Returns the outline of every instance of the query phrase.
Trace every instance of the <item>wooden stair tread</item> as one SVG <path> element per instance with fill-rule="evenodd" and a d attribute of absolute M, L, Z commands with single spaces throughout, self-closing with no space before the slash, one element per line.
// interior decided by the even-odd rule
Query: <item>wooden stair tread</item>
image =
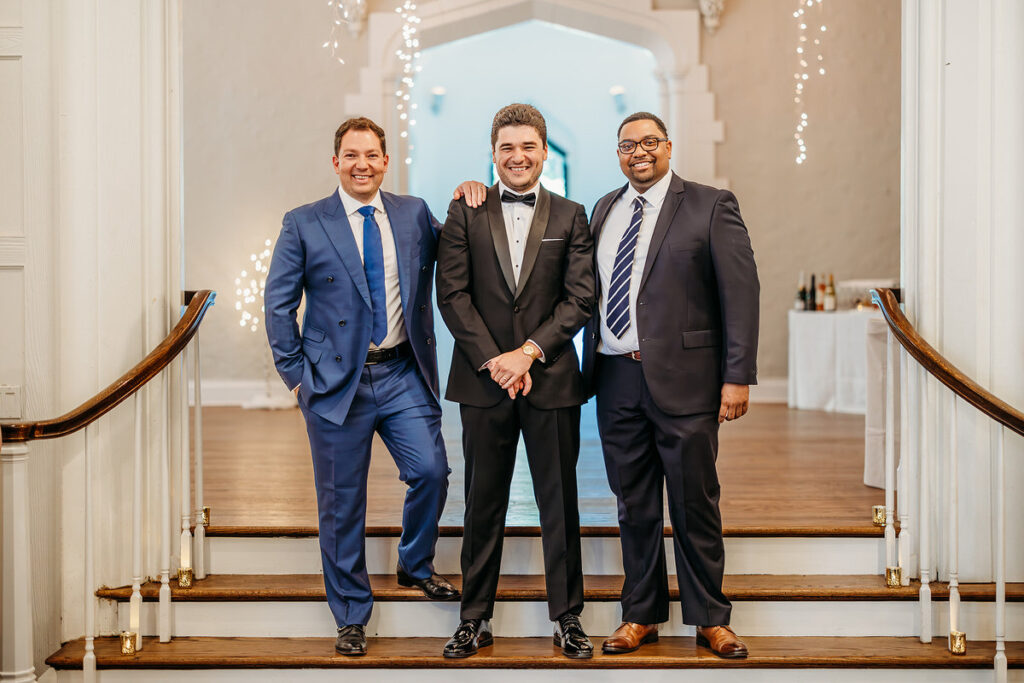
<path fill-rule="evenodd" d="M 602 655 L 599 646 L 604 637 L 593 637 L 597 652 L 592 660 L 571 660 L 563 657 L 550 638 L 497 638 L 494 645 L 467 659 L 446 659 L 440 656 L 445 638 L 370 638 L 366 657 L 337 656 L 333 648 L 334 638 L 241 638 L 179 637 L 164 645 L 148 637 L 141 652 L 131 656 L 120 655 L 118 638 L 105 637 L 94 640 L 98 668 L 177 669 L 216 668 L 520 668 L 527 669 L 600 668 L 787 668 L 794 667 L 877 668 L 991 668 L 994 642 L 969 641 L 966 656 L 949 655 L 944 637 L 924 645 L 915 638 L 861 637 L 744 637 L 751 654 L 746 660 L 723 660 L 696 645 L 694 637 L 665 637 L 630 654 Z M 84 638 L 69 642 L 45 661 L 55 669 L 80 669 L 84 650 Z M 1024 668 L 1024 642 L 1007 642 L 1006 651 L 1010 668 Z"/>
<path fill-rule="evenodd" d="M 726 575 L 723 592 L 733 600 L 853 600 L 904 601 L 917 600 L 919 584 L 892 589 L 885 587 L 883 577 L 876 575 Z M 261 575 L 229 575 L 211 575 L 194 583 L 190 589 L 177 588 L 177 581 L 171 580 L 172 601 L 314 601 L 326 599 L 322 574 Z M 543 575 L 501 575 L 496 598 L 501 601 L 542 601 L 547 599 Z M 398 586 L 395 574 L 370 576 L 375 599 L 379 601 L 417 601 L 426 599 L 418 589 Z M 587 575 L 584 579 L 584 596 L 586 601 L 619 601 L 623 577 L 614 575 Z M 968 584 L 960 584 L 961 599 L 965 601 L 994 601 L 994 584 Z M 123 601 L 130 600 L 131 586 L 98 589 L 97 597 Z M 1024 601 L 1024 583 L 1008 583 L 1006 591 L 1008 601 Z M 159 582 L 147 582 L 141 589 L 144 600 L 157 600 L 160 586 Z M 932 597 L 936 600 L 948 599 L 948 584 L 931 583 Z M 678 599 L 676 580 L 673 575 L 669 580 L 671 600 Z M 451 576 L 452 583 L 461 589 L 461 576 Z"/>
<path fill-rule="evenodd" d="M 731 537 L 884 537 L 884 528 L 866 522 L 862 525 L 844 526 L 776 526 L 724 525 L 723 536 Z M 207 537 L 317 537 L 319 527 L 298 525 L 235 526 L 229 525 L 209 525 L 205 532 Z M 618 526 L 581 526 L 582 537 L 619 537 Z M 506 526 L 505 537 L 540 537 L 540 526 Z M 401 526 L 371 526 L 366 527 L 366 537 L 398 537 L 401 533 Z M 462 537 L 463 526 L 441 526 L 438 533 L 443 537 Z M 665 526 L 665 537 L 671 537 L 671 527 Z"/>

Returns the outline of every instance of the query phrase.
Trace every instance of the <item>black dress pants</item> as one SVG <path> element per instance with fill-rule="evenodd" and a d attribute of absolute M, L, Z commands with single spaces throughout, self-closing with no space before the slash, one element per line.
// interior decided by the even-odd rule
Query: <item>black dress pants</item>
<path fill-rule="evenodd" d="M 535 408 L 524 398 L 519 397 L 488 408 L 461 406 L 465 468 L 466 503 L 461 561 L 463 579 L 461 619 L 488 619 L 492 617 L 500 569 L 506 514 L 520 431 L 523 436 L 540 518 L 549 616 L 554 620 L 566 613 L 580 614 L 583 606 L 583 584 L 576 474 L 580 442 L 580 406 L 546 410 Z"/>
<path fill-rule="evenodd" d="M 610 487 L 617 497 L 620 532 L 625 577 L 621 600 L 624 621 L 645 624 L 663 623 L 669 619 L 669 601 L 664 542 L 663 491 L 667 489 L 678 582 L 684 623 L 699 626 L 729 624 L 732 605 L 722 592 L 724 550 L 719 503 L 720 490 L 715 462 L 718 448 L 717 412 L 682 416 L 667 415 L 656 406 L 647 387 L 640 363 L 624 356 L 598 356 L 597 377 L 597 417 Z"/>

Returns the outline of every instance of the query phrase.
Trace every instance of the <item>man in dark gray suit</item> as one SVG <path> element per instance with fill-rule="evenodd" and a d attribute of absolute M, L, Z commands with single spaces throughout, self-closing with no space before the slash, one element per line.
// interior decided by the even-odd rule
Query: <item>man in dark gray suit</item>
<path fill-rule="evenodd" d="M 625 579 L 622 594 L 623 623 L 603 645 L 605 654 L 628 652 L 657 639 L 658 624 L 669 619 L 669 599 L 663 533 L 663 490 L 666 484 L 684 622 L 697 626 L 697 641 L 723 658 L 745 657 L 748 649 L 729 627 L 731 604 L 722 591 L 724 556 L 716 465 L 719 423 L 741 417 L 747 410 L 749 385 L 756 383 L 759 284 L 749 238 L 733 193 L 683 180 L 669 170 L 672 146 L 663 122 L 654 115 L 642 111 L 625 118 L 618 131 L 618 159 L 628 183 L 598 200 L 592 216 L 599 290 L 599 306 L 585 333 L 583 373 L 589 392 L 597 395 L 597 418 L 610 486 L 617 497 Z"/>

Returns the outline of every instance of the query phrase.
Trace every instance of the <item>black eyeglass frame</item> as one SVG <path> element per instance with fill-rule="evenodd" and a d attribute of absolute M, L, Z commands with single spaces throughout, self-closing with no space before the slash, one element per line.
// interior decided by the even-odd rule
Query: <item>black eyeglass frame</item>
<path fill-rule="evenodd" d="M 620 141 L 617 145 L 617 150 L 623 154 L 632 154 L 638 145 L 643 149 L 647 151 L 652 151 L 656 150 L 661 142 L 669 142 L 668 138 L 648 136 L 639 141 L 627 140 Z M 650 146 L 646 144 L 649 141 L 654 141 L 654 144 Z M 624 145 L 629 145 L 628 149 L 623 148 Z"/>

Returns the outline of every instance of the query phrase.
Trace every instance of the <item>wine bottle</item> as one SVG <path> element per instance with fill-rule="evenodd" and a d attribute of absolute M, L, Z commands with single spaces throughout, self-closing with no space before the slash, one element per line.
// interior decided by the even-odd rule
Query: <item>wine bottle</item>
<path fill-rule="evenodd" d="M 801 270 L 798 281 L 798 290 L 793 305 L 794 310 L 805 310 L 806 308 L 807 291 L 805 283 L 805 276 L 804 271 Z"/>
<path fill-rule="evenodd" d="M 826 287 L 825 276 L 823 273 L 817 284 L 818 288 L 815 301 L 817 311 L 825 311 L 825 297 Z"/>
<path fill-rule="evenodd" d="M 815 303 L 817 289 L 815 283 L 816 275 L 812 272 L 810 279 L 810 286 L 807 293 L 806 306 L 806 310 L 811 311 L 816 310 L 816 301 Z"/>
<path fill-rule="evenodd" d="M 834 278 L 832 272 L 829 275 L 828 283 L 825 289 L 824 302 L 824 311 L 835 311 L 837 307 L 836 292 L 834 284 Z"/>

